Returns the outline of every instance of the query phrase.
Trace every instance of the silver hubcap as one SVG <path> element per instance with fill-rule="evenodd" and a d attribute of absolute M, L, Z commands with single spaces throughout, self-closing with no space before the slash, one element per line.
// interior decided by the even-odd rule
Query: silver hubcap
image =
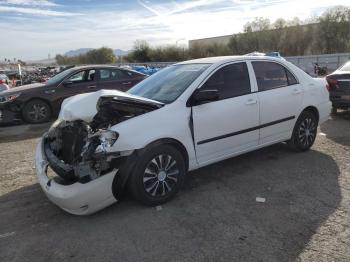
<path fill-rule="evenodd" d="M 31 118 L 32 119 L 37 121 L 38 120 L 44 119 L 46 116 L 46 107 L 44 105 L 40 104 L 33 104 L 29 111 L 28 110 L 28 114 Z"/>
<path fill-rule="evenodd" d="M 177 166 L 177 162 L 169 155 L 165 154 L 161 154 L 153 158 L 148 164 L 145 170 L 143 177 L 143 184 L 146 192 L 153 196 L 164 196 L 170 192 L 175 186 L 178 180 L 178 176 L 180 172 Z"/>
<path fill-rule="evenodd" d="M 315 138 L 316 134 L 316 125 L 312 119 L 311 118 L 308 118 L 304 119 L 300 126 L 299 131 L 299 140 L 302 145 L 307 146 L 311 145 L 313 142 Z"/>

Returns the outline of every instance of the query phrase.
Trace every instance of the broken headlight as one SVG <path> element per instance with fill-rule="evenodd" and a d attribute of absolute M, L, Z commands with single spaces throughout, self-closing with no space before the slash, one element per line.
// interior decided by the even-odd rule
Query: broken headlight
<path fill-rule="evenodd" d="M 99 132 L 95 134 L 99 136 L 100 143 L 101 144 L 97 147 L 95 152 L 97 153 L 102 152 L 106 152 L 107 150 L 107 148 L 112 147 L 118 138 L 119 134 L 116 132 L 109 130 L 102 130 Z"/>

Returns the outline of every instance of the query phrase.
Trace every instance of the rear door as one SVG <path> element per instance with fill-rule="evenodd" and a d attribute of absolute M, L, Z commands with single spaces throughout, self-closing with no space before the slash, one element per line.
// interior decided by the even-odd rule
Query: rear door
<path fill-rule="evenodd" d="M 222 66 L 213 73 L 200 88 L 210 90 L 215 89 L 219 91 L 219 100 L 195 106 L 192 107 L 194 137 L 196 150 L 197 160 L 200 164 L 204 164 L 217 161 L 225 158 L 235 153 L 254 147 L 258 145 L 259 132 L 258 128 L 259 122 L 259 110 L 257 98 L 257 94 L 252 92 L 249 72 L 246 62 L 238 62 Z"/>
<path fill-rule="evenodd" d="M 258 89 L 258 96 L 260 107 L 260 144 L 264 144 L 283 139 L 289 139 L 291 135 L 297 115 L 300 109 L 302 102 L 304 90 L 302 86 L 292 72 L 283 65 L 279 63 L 271 61 L 251 61 L 252 64 Z"/>

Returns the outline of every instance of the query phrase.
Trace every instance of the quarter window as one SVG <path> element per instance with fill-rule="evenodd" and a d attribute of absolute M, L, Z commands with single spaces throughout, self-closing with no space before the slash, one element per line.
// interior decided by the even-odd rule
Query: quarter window
<path fill-rule="evenodd" d="M 290 85 L 293 85 L 298 83 L 294 76 L 284 67 L 281 65 L 273 62 L 256 61 L 252 62 L 258 86 L 259 91 L 265 91 Z"/>
<path fill-rule="evenodd" d="M 235 97 L 251 93 L 251 89 L 249 75 L 246 63 L 242 62 L 243 63 L 237 63 L 228 65 L 220 69 L 213 74 L 207 81 L 202 88 L 206 90 L 218 90 L 219 92 L 220 99 L 224 99 L 228 98 Z"/>

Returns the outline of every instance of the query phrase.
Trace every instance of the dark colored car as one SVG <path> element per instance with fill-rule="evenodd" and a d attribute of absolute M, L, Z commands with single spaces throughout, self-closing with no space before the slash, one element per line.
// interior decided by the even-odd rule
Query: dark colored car
<path fill-rule="evenodd" d="M 326 78 L 330 95 L 330 99 L 332 103 L 333 108 L 332 112 L 335 113 L 337 112 L 337 109 L 350 109 L 350 60 L 348 62 L 328 76 Z"/>
<path fill-rule="evenodd" d="M 101 66 L 83 66 L 71 68 L 61 72 L 50 79 L 45 83 L 39 83 L 21 86 L 0 93 L 0 123 L 6 123 L 24 120 L 30 123 L 40 123 L 48 121 L 59 112 L 63 100 L 68 97 L 83 93 L 93 92 L 102 89 L 113 89 L 126 91 L 134 85 L 147 77 L 141 73 L 112 66 Z"/>

